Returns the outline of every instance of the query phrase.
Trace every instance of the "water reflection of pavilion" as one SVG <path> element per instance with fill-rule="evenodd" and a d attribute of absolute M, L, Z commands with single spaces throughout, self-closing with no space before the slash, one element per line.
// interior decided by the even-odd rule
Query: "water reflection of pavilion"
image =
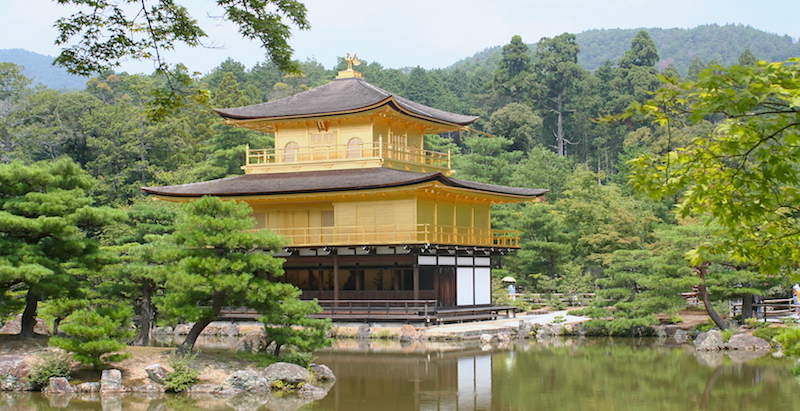
<path fill-rule="evenodd" d="M 363 409 L 364 404 L 382 404 L 383 409 L 414 410 L 490 410 L 492 405 L 492 353 L 477 349 L 449 348 L 439 351 L 432 347 L 427 351 L 405 352 L 391 348 L 383 350 L 377 346 L 371 351 L 348 351 L 336 350 L 335 370 L 337 381 L 319 406 L 335 409 Z M 320 353 L 320 362 L 326 363 L 325 353 Z"/>

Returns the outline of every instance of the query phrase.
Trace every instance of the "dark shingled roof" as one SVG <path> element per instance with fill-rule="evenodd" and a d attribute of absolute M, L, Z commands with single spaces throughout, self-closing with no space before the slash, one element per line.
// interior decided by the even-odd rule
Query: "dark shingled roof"
<path fill-rule="evenodd" d="M 358 190 L 404 186 L 433 181 L 438 181 L 448 186 L 477 190 L 488 193 L 528 197 L 538 197 L 543 195 L 549 190 L 510 187 L 450 178 L 440 173 L 419 173 L 383 168 L 367 168 L 325 171 L 316 171 L 270 174 L 249 174 L 233 177 L 189 184 L 155 187 L 142 187 L 144 191 L 150 194 L 177 197 L 199 197 L 204 195 L 225 196 L 245 196 L 311 193 Z"/>
<path fill-rule="evenodd" d="M 386 104 L 390 104 L 397 110 L 411 115 L 449 124 L 466 125 L 475 121 L 479 117 L 457 114 L 429 107 L 395 95 L 370 84 L 361 78 L 341 78 L 319 87 L 285 98 L 269 102 L 236 108 L 226 108 L 214 109 L 217 113 L 226 118 L 233 119 L 274 119 L 304 117 L 332 114 L 356 112 L 371 109 Z"/>

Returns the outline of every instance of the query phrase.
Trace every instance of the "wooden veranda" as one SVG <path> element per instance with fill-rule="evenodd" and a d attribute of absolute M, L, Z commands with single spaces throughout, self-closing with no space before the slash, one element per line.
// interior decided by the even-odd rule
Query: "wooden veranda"
<path fill-rule="evenodd" d="M 368 322 L 388 322 L 421 323 L 428 325 L 458 322 L 491 320 L 516 317 L 517 307 L 490 305 L 463 307 L 439 307 L 436 300 L 323 300 L 318 302 L 322 308 L 321 312 L 312 316 L 314 318 L 330 318 L 335 321 Z M 255 320 L 261 315 L 253 309 L 241 307 L 239 308 L 224 308 L 220 314 L 219 320 Z"/>

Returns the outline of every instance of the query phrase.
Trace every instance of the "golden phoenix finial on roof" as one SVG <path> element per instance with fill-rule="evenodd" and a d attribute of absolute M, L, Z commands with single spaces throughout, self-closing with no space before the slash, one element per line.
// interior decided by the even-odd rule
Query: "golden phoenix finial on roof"
<path fill-rule="evenodd" d="M 347 61 L 348 65 L 348 70 L 352 70 L 354 65 L 358 66 L 359 64 L 360 66 L 360 61 L 359 59 L 358 61 L 357 54 L 352 54 L 348 52 L 346 57 L 345 60 Z"/>

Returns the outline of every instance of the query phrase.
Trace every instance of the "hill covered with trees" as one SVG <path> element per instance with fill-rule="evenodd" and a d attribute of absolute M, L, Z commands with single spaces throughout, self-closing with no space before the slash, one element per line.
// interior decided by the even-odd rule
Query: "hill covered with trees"
<path fill-rule="evenodd" d="M 53 65 L 54 57 L 48 56 L 20 49 L 2 49 L 0 52 L 0 62 L 4 62 L 13 63 L 24 68 L 23 74 L 32 80 L 32 85 L 42 84 L 50 88 L 58 90 L 65 89 L 83 89 L 87 80 L 85 77 L 69 74 L 66 69 Z"/>
<path fill-rule="evenodd" d="M 783 61 L 793 56 L 800 56 L 800 44 L 789 36 L 769 33 L 748 26 L 732 25 L 704 25 L 689 29 L 677 28 L 600 29 L 584 31 L 575 35 L 581 51 L 578 55 L 578 63 L 585 69 L 591 71 L 596 70 L 608 61 L 614 62 L 623 56 L 638 31 L 645 30 L 652 38 L 661 56 L 657 66 L 662 70 L 671 64 L 677 68 L 680 73 L 686 74 L 692 62 L 697 58 L 704 62 L 712 61 L 725 66 L 737 63 L 740 55 L 747 49 L 760 58 L 769 61 Z M 492 71 L 500 60 L 501 46 L 496 46 L 481 51 L 454 64 L 451 68 L 463 68 L 478 64 L 485 65 Z M 528 43 L 532 54 L 536 43 Z"/>

